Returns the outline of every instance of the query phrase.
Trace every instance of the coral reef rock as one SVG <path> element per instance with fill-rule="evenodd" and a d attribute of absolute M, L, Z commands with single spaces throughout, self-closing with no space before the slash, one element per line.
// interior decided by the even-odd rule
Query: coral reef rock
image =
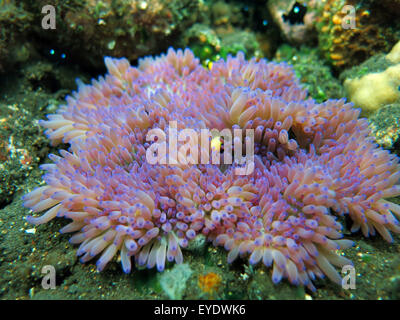
<path fill-rule="evenodd" d="M 29 28 L 33 18 L 31 14 L 24 10 L 23 4 L 12 1 L 6 1 L 3 3 L 0 2 L 0 72 L 4 72 L 7 68 L 11 68 L 16 63 L 26 61 L 29 57 L 32 49 L 30 43 L 27 42 L 25 33 Z"/>
<path fill-rule="evenodd" d="M 399 141 L 400 133 L 400 104 L 393 104 L 391 105 L 387 105 L 381 108 L 369 117 L 370 126 L 372 133 L 376 138 L 376 141 L 382 146 L 388 149 L 392 150 L 398 154 L 400 154 L 400 139 Z"/>
<path fill-rule="evenodd" d="M 268 1 L 268 8 L 274 21 L 280 28 L 282 33 L 286 40 L 293 44 L 297 45 L 314 42 L 315 38 L 315 22 L 316 14 L 315 9 L 317 5 L 318 1 L 306 1 L 284 0 L 279 1 Z"/>
<path fill-rule="evenodd" d="M 340 70 L 360 64 L 371 56 L 381 52 L 387 52 L 399 38 L 400 32 L 399 24 L 396 15 L 379 2 L 375 1 L 370 2 L 366 1 L 361 4 L 357 1 L 331 0 L 327 0 L 324 5 L 320 8 L 316 25 L 318 30 L 319 48 L 327 60 L 335 67 Z M 347 5 L 353 6 L 354 10 L 355 27 L 353 28 L 348 18 L 352 13 L 344 7 Z M 392 21 L 395 23 L 391 26 L 387 26 L 387 21 Z M 343 22 L 348 22 L 345 29 Z"/>
<path fill-rule="evenodd" d="M 47 43 L 63 48 L 72 58 L 81 64 L 88 64 L 98 68 L 102 67 L 103 56 L 125 57 L 132 61 L 141 56 L 157 53 L 166 49 L 174 42 L 179 40 L 182 32 L 188 28 L 196 21 L 200 8 L 198 0 L 135 0 L 131 1 L 121 0 L 86 1 L 78 0 L 64 1 L 58 0 L 53 2 L 56 12 L 56 30 L 43 30 L 40 24 L 34 25 L 34 32 L 37 42 Z M 39 21 L 43 18 L 41 8 L 49 2 L 45 0 L 31 1 L 28 6 L 29 11 L 36 14 L 35 18 Z"/>
<path fill-rule="evenodd" d="M 366 74 L 353 78 L 347 78 L 344 82 L 344 87 L 348 98 L 358 107 L 362 108 L 365 115 L 370 114 L 385 105 L 400 102 L 400 93 L 399 89 L 400 83 L 400 63 L 395 63 L 399 60 L 400 42 L 399 42 L 386 57 L 377 60 L 378 62 L 384 59 L 388 67 L 382 71 L 377 71 L 369 72 L 369 68 L 365 69 L 361 67 L 361 70 L 364 70 Z"/>

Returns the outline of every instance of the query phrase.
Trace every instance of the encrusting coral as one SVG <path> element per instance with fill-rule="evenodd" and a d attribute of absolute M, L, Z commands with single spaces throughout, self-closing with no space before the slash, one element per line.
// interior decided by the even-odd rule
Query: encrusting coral
<path fill-rule="evenodd" d="M 361 108 L 366 115 L 378 110 L 382 107 L 393 103 L 400 102 L 400 94 L 399 90 L 400 82 L 400 42 L 393 47 L 393 49 L 382 59 L 385 59 L 389 65 L 385 70 L 378 72 L 370 72 L 360 77 L 349 77 L 344 82 L 344 86 L 346 93 L 349 98 L 356 106 Z M 368 71 L 370 69 L 366 67 Z"/>
<path fill-rule="evenodd" d="M 79 245 L 78 253 L 83 263 L 100 254 L 97 265 L 101 271 L 115 255 L 120 255 L 123 270 L 128 273 L 132 268 L 132 262 L 162 271 L 167 261 L 183 262 L 182 250 L 198 234 L 204 234 L 215 245 L 224 246 L 228 252 L 228 262 L 248 256 L 251 264 L 262 262 L 265 266 L 272 266 L 272 279 L 276 283 L 285 277 L 293 284 L 315 288 L 312 282 L 316 277 L 327 277 L 340 284 L 341 278 L 335 267 L 352 263 L 336 251 L 352 246 L 352 241 L 343 239 L 342 226 L 336 217 L 347 215 L 354 221 L 350 231 L 361 230 L 366 237 L 377 232 L 388 241 L 393 241 L 390 232 L 399 233 L 400 206 L 384 199 L 400 195 L 398 158 L 377 146 L 369 135 L 368 122 L 359 118 L 360 111 L 344 100 L 329 100 L 321 104 L 307 98 L 307 92 L 301 88 L 291 68 L 285 63 L 277 64 L 255 59 L 247 61 L 242 54 L 215 62 L 210 69 L 202 67 L 191 51 L 170 49 L 166 55 L 139 60 L 139 67 L 132 67 L 126 59 L 104 59 L 109 73 L 88 85 L 80 83 L 78 89 L 55 114 L 40 122 L 53 144 L 70 143 L 70 151 L 60 150 L 60 156 L 50 155 L 51 163 L 42 165 L 46 184 L 23 196 L 24 205 L 36 213 L 46 211 L 43 216 L 26 218 L 32 224 L 42 224 L 58 216 L 73 220 L 60 231 L 75 232 L 70 241 Z M 254 171 L 246 175 L 236 175 L 237 164 L 196 164 L 192 151 L 180 149 L 179 156 L 190 161 L 173 164 L 149 164 L 145 155 L 156 144 L 155 140 L 147 141 L 146 136 L 152 129 L 168 131 L 172 121 L 176 121 L 178 134 L 187 127 L 195 130 L 208 129 L 254 129 Z M 228 150 L 229 144 L 225 141 L 222 149 Z M 194 142 L 189 142 L 191 148 L 198 145 Z M 236 136 L 232 143 L 238 146 Z"/>

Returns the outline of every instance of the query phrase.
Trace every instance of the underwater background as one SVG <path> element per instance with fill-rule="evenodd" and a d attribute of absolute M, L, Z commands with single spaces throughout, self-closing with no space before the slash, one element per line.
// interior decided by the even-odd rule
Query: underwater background
<path fill-rule="evenodd" d="M 379 146 L 393 154 L 400 154 L 400 0 L 368 0 L 364 1 L 322 0 L 298 1 L 289 0 L 219 1 L 193 0 L 115 0 L 23 1 L 0 0 L 0 299 L 7 299 L 335 299 L 400 299 L 400 240 L 396 218 L 390 218 L 392 238 L 378 226 L 378 235 L 355 228 L 348 214 L 338 217 L 344 237 L 355 242 L 352 247 L 343 246 L 334 252 L 352 261 L 356 272 L 356 289 L 345 289 L 327 278 L 313 280 L 313 286 L 297 285 L 290 272 L 275 284 L 271 278 L 272 268 L 250 263 L 248 258 L 239 258 L 228 264 L 226 250 L 221 246 L 215 246 L 199 233 L 183 251 L 183 264 L 167 263 L 162 273 L 153 268 L 133 268 L 129 275 L 123 272 L 118 255 L 99 273 L 93 260 L 80 264 L 76 245 L 69 243 L 70 235 L 58 231 L 69 223 L 67 219 L 54 219 L 45 224 L 33 225 L 25 218 L 33 213 L 25 195 L 43 184 L 44 164 L 50 164 L 49 154 L 59 154 L 60 149 L 68 150 L 68 141 L 57 141 L 49 120 L 45 126 L 46 115 L 55 114 L 73 92 L 79 89 L 97 95 L 83 86 L 100 76 L 122 72 L 123 62 L 105 65 L 104 57 L 126 58 L 136 68 L 143 57 L 165 55 L 169 48 L 191 50 L 205 72 L 222 69 L 224 65 L 218 61 L 243 53 L 248 61 L 253 58 L 255 72 L 264 68 L 263 58 L 274 63 L 293 66 L 294 76 L 282 66 L 267 75 L 279 84 L 275 72 L 288 72 L 285 87 L 271 89 L 274 94 L 284 96 L 286 88 L 292 86 L 307 90 L 307 98 L 321 105 L 325 100 L 345 98 L 361 110 L 361 117 L 367 118 L 370 135 Z M 144 73 L 169 77 L 169 73 L 162 73 L 164 60 L 142 61 Z M 42 286 L 43 266 L 54 266 L 56 273 L 56 289 L 46 289 Z M 398 189 L 379 189 L 377 181 L 375 191 L 397 196 Z M 391 168 L 390 183 L 398 184 L 397 171 Z M 388 162 L 375 164 L 380 168 L 393 163 L 395 158 L 388 158 Z M 191 72 L 196 62 L 184 60 Z M 400 204 L 400 196 L 389 199 L 391 203 Z"/>

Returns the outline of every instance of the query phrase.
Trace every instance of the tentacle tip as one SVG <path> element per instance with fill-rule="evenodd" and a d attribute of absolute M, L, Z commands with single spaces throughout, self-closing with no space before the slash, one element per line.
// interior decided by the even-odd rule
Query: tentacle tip
<path fill-rule="evenodd" d="M 278 284 L 281 280 L 281 278 L 276 277 L 272 277 L 272 281 L 274 284 Z"/>
<path fill-rule="evenodd" d="M 163 272 L 165 268 L 164 266 L 157 266 L 157 270 L 160 272 Z"/>
<path fill-rule="evenodd" d="M 39 220 L 38 219 L 38 218 L 31 216 L 33 215 L 29 215 L 25 217 L 26 221 L 30 224 L 36 225 L 40 225 L 41 224 Z"/>
<path fill-rule="evenodd" d="M 123 272 L 126 274 L 130 274 L 131 272 L 131 268 L 123 268 Z"/>
<path fill-rule="evenodd" d="M 86 262 L 82 259 L 84 258 L 81 258 L 79 259 L 80 263 L 84 264 Z"/>
<path fill-rule="evenodd" d="M 96 262 L 97 271 L 100 272 L 104 270 L 105 265 L 99 260 Z"/>

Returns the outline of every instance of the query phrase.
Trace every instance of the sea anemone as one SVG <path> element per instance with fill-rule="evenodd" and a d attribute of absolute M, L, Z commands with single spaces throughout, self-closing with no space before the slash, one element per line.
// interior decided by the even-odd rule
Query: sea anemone
<path fill-rule="evenodd" d="M 215 245 L 224 246 L 228 252 L 228 262 L 247 257 L 251 264 L 263 263 L 267 267 L 272 266 L 272 279 L 276 283 L 285 278 L 295 285 L 305 285 L 314 290 L 313 279 L 326 276 L 338 284 L 342 279 L 334 267 L 352 264 L 335 250 L 351 247 L 352 241 L 343 239 L 340 217 L 348 215 L 353 222 L 351 231 L 361 230 L 366 237 L 377 232 L 388 241 L 393 241 L 390 232 L 399 233 L 400 206 L 384 199 L 400 195 L 398 158 L 377 146 L 369 135 L 367 120 L 359 118 L 359 110 L 343 100 L 330 100 L 320 104 L 308 98 L 290 66 L 253 59 L 247 62 L 242 54 L 213 63 L 211 70 L 202 67 L 191 51 L 170 49 L 166 55 L 140 60 L 138 67 L 132 67 L 126 59 L 104 58 L 109 73 L 88 85 L 78 82 L 78 89 L 57 112 L 40 123 L 54 146 L 61 142 L 70 144 L 70 151 L 60 150 L 60 156 L 50 155 L 51 163 L 42 165 L 45 184 L 24 196 L 24 205 L 36 213 L 47 211 L 43 216 L 26 218 L 32 224 L 42 224 L 58 216 L 73 220 L 61 232 L 76 232 L 69 241 L 80 245 L 77 253 L 83 263 L 100 254 L 96 267 L 101 271 L 113 257 L 119 254 L 124 272 L 129 273 L 132 268 L 132 256 L 137 265 L 164 270 L 166 261 L 181 263 L 183 259 L 182 251 L 196 235 L 202 233 Z M 237 129 L 252 129 L 254 141 L 254 168 L 245 175 L 237 175 L 238 162 L 227 163 L 199 163 L 189 150 L 180 151 L 178 156 L 192 160 L 185 163 L 149 163 L 147 154 L 159 141 L 145 138 L 153 133 L 169 131 L 171 122 L 176 122 L 176 135 L 192 128 L 197 134 L 206 129 L 233 132 Z M 222 154 L 245 135 L 245 130 L 231 141 L 224 139 L 218 140 L 217 158 L 222 160 Z M 169 136 L 163 156 L 171 156 L 169 146 L 173 143 Z M 208 144 L 198 150 L 209 155 Z M 190 147 L 197 147 L 197 141 L 189 141 Z M 239 155 L 246 157 L 246 150 Z"/>

